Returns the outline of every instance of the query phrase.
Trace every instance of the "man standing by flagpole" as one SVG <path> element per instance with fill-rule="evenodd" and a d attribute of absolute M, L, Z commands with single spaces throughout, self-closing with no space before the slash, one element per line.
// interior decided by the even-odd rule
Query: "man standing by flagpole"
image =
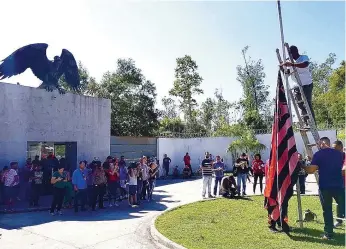
<path fill-rule="evenodd" d="M 324 228 L 324 234 L 322 235 L 322 239 L 328 240 L 332 238 L 333 234 L 333 218 L 332 203 L 334 198 L 337 204 L 340 211 L 342 211 L 339 218 L 345 218 L 345 195 L 343 183 L 343 178 L 341 172 L 346 170 L 343 167 L 343 153 L 337 150 L 330 148 L 330 141 L 328 137 L 322 137 L 320 140 L 319 145 L 321 149 L 317 152 L 314 155 L 310 166 L 303 167 L 308 174 L 314 174 L 318 169 L 319 173 L 319 194 L 322 207 L 323 211 L 323 216 L 325 225 Z"/>

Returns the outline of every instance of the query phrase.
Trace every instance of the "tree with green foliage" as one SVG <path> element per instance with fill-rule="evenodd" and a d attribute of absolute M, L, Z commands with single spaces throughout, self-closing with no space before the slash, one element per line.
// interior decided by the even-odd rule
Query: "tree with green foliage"
<path fill-rule="evenodd" d="M 228 123 L 230 122 L 230 110 L 232 106 L 232 104 L 224 98 L 222 91 L 221 91 L 218 89 L 216 89 L 214 93 L 215 99 L 215 107 L 214 124 L 215 128 L 213 129 L 217 130 L 221 125 L 223 120 Z"/>
<path fill-rule="evenodd" d="M 237 65 L 237 80 L 240 82 L 243 89 L 243 95 L 241 99 L 238 104 L 243 111 L 242 118 L 243 116 L 242 122 L 248 127 L 252 129 L 263 129 L 267 128 L 265 122 L 266 116 L 264 116 L 268 114 L 268 106 L 269 86 L 264 84 L 265 73 L 264 72 L 264 67 L 260 59 L 256 61 L 252 60 L 251 57 L 247 57 L 248 45 L 242 51 L 243 56 L 245 61 L 245 66 Z"/>
<path fill-rule="evenodd" d="M 316 120 L 318 124 L 325 124 L 332 125 L 336 127 L 345 127 L 345 61 L 343 61 L 338 68 L 333 71 L 328 78 L 328 84 L 325 88 L 323 92 L 315 93 L 314 100 L 313 104 L 316 115 Z"/>
<path fill-rule="evenodd" d="M 323 63 L 311 62 L 309 67 L 311 71 L 314 86 L 313 91 L 312 101 L 315 114 L 315 118 L 318 126 L 323 127 L 327 125 L 332 124 L 332 121 L 330 116 L 330 112 L 326 103 L 324 99 L 324 94 L 328 91 L 329 87 L 329 79 L 332 74 L 334 70 L 333 66 L 336 61 L 336 56 L 334 53 L 330 53 L 326 59 Z"/>
<path fill-rule="evenodd" d="M 232 153 L 232 156 L 234 159 L 238 157 L 239 154 L 244 152 L 247 153 L 259 153 L 267 147 L 265 145 L 259 142 L 254 133 L 253 130 L 245 128 L 246 129 L 243 128 L 241 132 L 238 136 L 233 136 L 237 138 L 233 141 L 232 141 L 227 150 L 227 152 Z"/>
<path fill-rule="evenodd" d="M 178 117 L 177 107 L 175 102 L 174 99 L 164 96 L 161 100 L 161 102 L 164 108 L 165 109 L 161 110 L 161 116 L 164 118 L 173 119 Z"/>
<path fill-rule="evenodd" d="M 160 121 L 160 125 L 159 129 L 160 133 L 165 133 L 166 135 L 170 133 L 183 133 L 185 128 L 185 125 L 182 120 L 178 117 L 172 118 L 165 117 L 161 120 Z"/>
<path fill-rule="evenodd" d="M 114 72 L 106 72 L 103 76 L 100 84 L 95 86 L 94 90 L 94 96 L 111 99 L 111 134 L 117 136 L 151 136 L 155 135 L 159 127 L 158 116 L 158 110 L 155 109 L 156 89 L 155 85 L 144 77 L 141 70 L 135 66 L 135 62 L 131 59 L 119 59 L 117 62 L 117 70 Z"/>
<path fill-rule="evenodd" d="M 169 92 L 170 95 L 178 98 L 180 103 L 180 108 L 184 114 L 184 118 L 186 122 L 188 130 L 193 130 L 193 112 L 197 104 L 196 99 L 195 101 L 194 96 L 199 94 L 203 94 L 203 91 L 200 87 L 203 78 L 199 75 L 198 71 L 198 67 L 195 61 L 189 55 L 185 55 L 185 56 L 181 58 L 176 58 L 177 65 L 175 69 L 175 79 L 173 87 Z"/>
<path fill-rule="evenodd" d="M 213 128 L 213 119 L 215 115 L 215 112 L 216 104 L 214 100 L 210 98 L 208 98 L 201 104 L 200 111 L 200 116 L 201 122 L 208 131 L 211 131 Z"/>

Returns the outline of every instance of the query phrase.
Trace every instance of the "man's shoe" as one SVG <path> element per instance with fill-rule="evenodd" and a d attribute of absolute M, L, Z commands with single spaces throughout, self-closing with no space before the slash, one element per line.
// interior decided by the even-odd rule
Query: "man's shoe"
<path fill-rule="evenodd" d="M 334 228 L 338 228 L 343 226 L 343 222 L 340 222 L 338 221 L 334 223 Z"/>
<path fill-rule="evenodd" d="M 216 197 L 212 195 L 208 195 L 208 198 L 214 198 Z"/>
<path fill-rule="evenodd" d="M 273 233 L 275 233 L 280 232 L 274 227 L 269 227 L 269 231 Z"/>
<path fill-rule="evenodd" d="M 322 240 L 330 240 L 333 238 L 331 236 L 326 234 L 322 234 L 321 237 Z"/>

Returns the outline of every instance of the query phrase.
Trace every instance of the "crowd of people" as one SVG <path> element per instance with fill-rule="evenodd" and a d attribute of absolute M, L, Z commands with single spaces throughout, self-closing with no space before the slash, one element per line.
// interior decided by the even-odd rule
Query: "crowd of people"
<path fill-rule="evenodd" d="M 74 207 L 75 212 L 81 211 L 85 211 L 87 206 L 93 211 L 97 208 L 101 209 L 105 208 L 104 200 L 108 200 L 109 207 L 117 206 L 120 201 L 127 199 L 130 206 L 138 206 L 142 200 L 152 200 L 152 193 L 155 186 L 155 181 L 158 174 L 159 168 L 156 160 L 150 159 L 144 156 L 136 162 L 131 162 L 128 166 L 123 156 L 118 159 L 110 156 L 103 163 L 96 158 L 90 163 L 81 160 L 76 170 L 72 171 L 64 158 L 57 160 L 52 153 L 45 159 L 39 160 L 38 156 L 34 160 L 28 159 L 24 167 L 19 168 L 17 162 L 12 162 L 9 167 L 4 167 L 1 173 L 0 198 L 6 205 L 8 211 L 12 211 L 17 200 L 18 202 L 22 197 L 29 202 L 29 206 L 34 207 L 39 207 L 40 196 L 49 194 L 53 195 L 50 212 L 53 215 L 58 214 L 62 214 L 62 208 L 70 208 Z"/>

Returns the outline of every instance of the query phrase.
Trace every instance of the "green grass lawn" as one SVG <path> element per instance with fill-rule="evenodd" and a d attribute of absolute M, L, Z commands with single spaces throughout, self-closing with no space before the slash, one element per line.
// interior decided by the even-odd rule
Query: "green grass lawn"
<path fill-rule="evenodd" d="M 156 228 L 165 236 L 171 240 L 187 248 L 204 249 L 234 249 L 275 249 L 279 248 L 286 249 L 292 248 L 297 249 L 301 248 L 305 249 L 332 248 L 345 248 L 345 234 L 343 229 L 335 229 L 335 236 L 333 240 L 327 241 L 320 240 L 320 236 L 323 232 L 323 219 L 322 212 L 318 197 L 314 196 L 302 196 L 302 202 L 303 210 L 309 209 L 317 214 L 317 218 L 318 222 L 304 222 L 304 228 L 299 230 L 299 224 L 295 222 L 298 218 L 297 209 L 297 202 L 295 196 L 290 200 L 289 211 L 289 223 L 293 228 L 290 238 L 283 233 L 269 233 L 267 225 L 267 212 L 263 207 L 263 197 L 259 196 L 255 196 L 248 199 L 231 200 L 222 198 L 210 201 L 193 203 L 168 212 L 158 217 L 156 221 Z"/>

